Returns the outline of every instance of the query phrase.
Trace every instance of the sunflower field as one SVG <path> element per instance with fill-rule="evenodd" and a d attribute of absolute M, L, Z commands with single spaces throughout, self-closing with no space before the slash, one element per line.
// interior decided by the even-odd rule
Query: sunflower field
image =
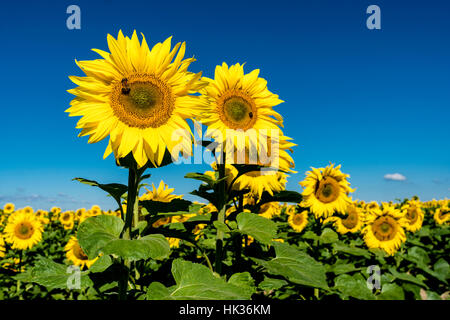
<path fill-rule="evenodd" d="M 243 64 L 217 65 L 213 79 L 187 71 L 194 58 L 184 59 L 186 43 L 177 43 L 172 49 L 171 38 L 150 48 L 144 36 L 139 40 L 136 31 L 128 38 L 120 32 L 117 37 L 106 36 L 110 52 L 93 49 L 102 59 L 76 62 L 85 75 L 69 77 L 78 87 L 67 91 L 75 96 L 67 114 L 81 117 L 75 127 L 93 143 L 109 138 L 104 157 L 113 154 L 117 166 L 128 169 L 128 183 L 103 183 L 83 178 L 73 178 L 87 187 L 99 188 L 117 202 L 116 210 L 103 211 L 99 206 L 69 211 L 57 207 L 35 210 L 31 207 L 17 208 L 9 202 L 0 211 L 0 299 L 25 300 L 221 300 L 449 300 L 450 200 L 421 201 L 418 197 L 390 202 L 365 202 L 353 198 L 349 175 L 333 164 L 307 171 L 297 190 L 285 190 L 289 174 L 296 173 L 291 155 L 296 144 L 282 132 L 284 118 L 273 109 L 284 101 L 268 90 L 266 79 L 259 78 L 259 69 L 245 74 Z M 179 164 L 193 153 L 194 147 L 203 149 L 212 155 L 210 171 L 187 173 L 184 178 L 198 180 L 198 188 L 189 193 L 198 198 L 198 202 L 188 200 L 162 181 L 149 184 L 151 172 L 163 166 Z M 197 130 L 200 124 L 207 127 L 206 134 L 196 141 L 189 120 Z"/>

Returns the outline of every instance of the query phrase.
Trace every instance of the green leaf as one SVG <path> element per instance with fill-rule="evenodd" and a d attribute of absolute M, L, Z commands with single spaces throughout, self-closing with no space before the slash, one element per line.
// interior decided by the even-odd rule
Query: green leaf
<path fill-rule="evenodd" d="M 359 274 L 352 276 L 347 274 L 343 274 L 335 278 L 335 284 L 334 288 L 341 292 L 344 297 L 352 297 L 357 299 L 368 300 L 374 300 L 375 298 L 371 291 L 367 286 L 366 280 Z"/>
<path fill-rule="evenodd" d="M 101 189 L 105 191 L 109 194 L 119 203 L 120 203 L 121 196 L 128 191 L 128 187 L 126 185 L 114 183 L 108 184 L 101 184 L 93 180 L 90 180 L 82 178 L 75 178 L 71 180 L 75 180 L 87 185 L 99 187 Z"/>
<path fill-rule="evenodd" d="M 75 266 L 70 266 L 62 264 L 59 264 L 43 256 L 39 256 L 34 267 L 32 268 L 31 275 L 27 280 L 38 284 L 44 286 L 49 290 L 58 289 L 68 289 L 70 285 L 76 285 L 76 278 L 77 278 Z M 89 271 L 79 271 L 79 288 L 85 288 L 94 285 L 88 276 Z"/>
<path fill-rule="evenodd" d="M 248 294 L 252 295 L 256 290 L 254 282 L 254 280 L 251 276 L 249 272 L 241 272 L 243 273 L 238 273 L 234 274 L 229 278 L 228 283 L 242 288 L 248 292 Z"/>
<path fill-rule="evenodd" d="M 339 239 L 338 235 L 336 232 L 329 228 L 325 228 L 320 236 L 319 240 L 320 242 L 325 244 L 330 243 L 334 243 L 338 241 Z"/>
<path fill-rule="evenodd" d="M 368 259 L 371 257 L 371 253 L 368 250 L 360 248 L 352 247 L 346 245 L 342 243 L 333 243 L 332 246 L 334 251 L 341 252 L 348 254 L 356 256 L 360 256 L 364 257 Z"/>
<path fill-rule="evenodd" d="M 276 255 L 274 259 L 267 261 L 259 259 L 253 258 L 255 262 L 261 265 L 271 274 L 276 275 L 280 275 L 292 282 L 298 284 L 313 287 L 328 289 L 325 267 L 306 253 L 296 249 L 288 244 L 275 242 L 273 245 L 275 249 Z"/>
<path fill-rule="evenodd" d="M 276 237 L 277 227 L 276 223 L 268 219 L 253 213 L 243 212 L 238 214 L 236 219 L 239 231 L 244 234 L 249 235 L 253 237 L 258 241 L 262 243 L 267 244 L 271 243 L 272 239 Z"/>
<path fill-rule="evenodd" d="M 427 252 L 422 248 L 418 247 L 415 246 L 415 247 L 410 248 L 407 255 L 411 261 L 415 262 L 419 264 L 427 265 L 430 263 L 430 259 Z"/>
<path fill-rule="evenodd" d="M 85 220 L 78 228 L 77 237 L 79 244 L 90 260 L 97 257 L 105 245 L 114 240 L 118 239 L 125 223 L 118 217 L 106 215 L 98 215 L 100 216 L 91 217 Z"/>
<path fill-rule="evenodd" d="M 399 286 L 395 284 L 391 283 L 387 283 L 382 286 L 381 294 L 377 296 L 378 301 L 379 300 L 404 300 L 405 298 L 404 292 L 402 288 Z"/>
<path fill-rule="evenodd" d="M 174 199 L 169 202 L 164 202 L 149 200 L 143 200 L 138 203 L 145 208 L 151 215 L 156 215 L 159 213 L 171 213 L 182 212 L 186 213 L 189 212 L 189 208 L 191 204 L 191 202 L 187 200 L 181 199 Z"/>
<path fill-rule="evenodd" d="M 168 300 L 172 299 L 183 300 L 215 300 L 219 299 L 228 300 L 248 300 L 251 296 L 248 289 L 234 284 L 225 282 L 224 280 L 214 275 L 212 271 L 205 266 L 180 259 L 175 259 L 172 264 L 172 274 L 177 284 L 167 289 L 162 283 L 155 282 L 151 283 L 147 292 L 147 299 L 152 300 Z"/>
<path fill-rule="evenodd" d="M 206 183 L 211 188 L 218 182 L 210 176 L 202 173 L 189 173 L 184 176 L 186 178 L 192 179 L 199 180 Z"/>
<path fill-rule="evenodd" d="M 265 203 L 270 202 L 281 202 L 296 203 L 300 203 L 302 200 L 302 196 L 300 193 L 293 191 L 281 190 L 283 191 L 276 192 L 272 195 L 271 195 L 267 192 L 266 191 L 262 193 L 261 199 L 258 203 L 258 207 Z"/>
<path fill-rule="evenodd" d="M 356 265 L 350 263 L 346 264 L 347 263 L 337 263 L 333 265 L 326 265 L 327 272 L 331 272 L 337 275 L 348 273 L 360 270 L 362 268 L 358 268 L 354 266 Z"/>
<path fill-rule="evenodd" d="M 108 255 L 102 255 L 89 269 L 89 271 L 93 273 L 97 273 L 105 271 L 106 269 L 112 265 L 112 260 L 110 256 Z"/>
<path fill-rule="evenodd" d="M 400 280 L 401 280 L 413 283 L 423 287 L 427 288 L 426 284 L 421 280 L 418 279 L 412 275 L 411 274 L 403 273 L 398 272 L 394 267 L 389 267 L 389 272 L 396 278 Z"/>
<path fill-rule="evenodd" d="M 151 258 L 154 259 L 162 259 L 168 256 L 170 251 L 169 244 L 165 237 L 160 234 L 152 234 L 141 238 L 132 240 L 118 239 L 111 241 L 104 246 L 101 250 L 104 254 L 114 254 L 128 260 L 133 261 Z"/>
<path fill-rule="evenodd" d="M 264 280 L 263 281 L 259 283 L 258 288 L 259 288 L 264 291 L 278 290 L 279 289 L 284 286 L 288 284 L 288 282 L 284 280 L 280 279 L 270 278 L 266 276 L 264 276 Z"/>
<path fill-rule="evenodd" d="M 225 233 L 230 232 L 230 230 L 226 224 L 217 220 L 213 222 L 214 225 L 216 229 L 224 232 Z"/>
<path fill-rule="evenodd" d="M 440 278 L 445 279 L 450 279 L 450 267 L 448 263 L 444 258 L 440 258 L 434 265 L 434 271 Z"/>

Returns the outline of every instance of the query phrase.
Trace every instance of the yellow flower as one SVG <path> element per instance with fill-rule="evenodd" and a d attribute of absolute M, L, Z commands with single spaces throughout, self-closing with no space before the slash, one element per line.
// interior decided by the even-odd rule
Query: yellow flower
<path fill-rule="evenodd" d="M 342 217 L 333 216 L 328 218 L 323 221 L 323 225 L 329 222 L 332 222 L 337 232 L 341 234 L 345 234 L 349 232 L 351 233 L 355 233 L 359 231 L 363 227 L 364 223 L 364 216 L 362 208 L 358 207 L 354 204 L 349 204 L 345 213 L 345 217 L 341 218 Z"/>
<path fill-rule="evenodd" d="M 69 240 L 67 244 L 65 245 L 64 250 L 66 251 L 66 255 L 67 259 L 71 261 L 74 265 L 79 266 L 82 268 L 86 267 L 90 269 L 91 265 L 97 261 L 98 257 L 94 259 L 90 260 L 89 260 L 87 255 L 84 252 L 80 246 L 76 237 L 72 236 Z"/>
<path fill-rule="evenodd" d="M 44 225 L 49 223 L 50 221 L 48 217 L 48 212 L 43 210 L 40 210 L 40 209 L 35 212 L 35 215 Z"/>
<path fill-rule="evenodd" d="M 436 209 L 433 217 L 436 222 L 441 225 L 445 223 L 450 221 L 450 211 L 448 206 L 447 204 L 444 206 Z"/>
<path fill-rule="evenodd" d="M 3 240 L 3 235 L 0 234 L 0 258 L 4 257 L 5 255 L 6 250 L 5 245 L 4 238 Z"/>
<path fill-rule="evenodd" d="M 59 219 L 60 223 L 64 226 L 64 229 L 71 229 L 73 228 L 74 220 L 74 212 L 70 211 L 66 211 L 62 213 L 61 212 Z"/>
<path fill-rule="evenodd" d="M 331 216 L 335 211 L 344 212 L 351 201 L 347 194 L 352 191 L 347 180 L 350 175 L 344 174 L 340 171 L 340 165 L 334 168 L 334 164 L 331 164 L 324 168 L 312 168 L 312 171 L 307 172 L 307 178 L 299 184 L 305 188 L 302 193 L 303 199 L 300 205 L 305 208 L 309 208 L 316 218 L 327 217 Z"/>
<path fill-rule="evenodd" d="M 12 203 L 8 203 L 4 205 L 3 211 L 5 214 L 9 214 L 14 212 L 15 208 L 14 204 Z"/>
<path fill-rule="evenodd" d="M 210 100 L 210 105 L 200 116 L 200 121 L 204 124 L 208 126 L 206 136 L 215 137 L 217 142 L 226 144 L 227 139 L 237 150 L 250 149 L 259 150 L 258 146 L 261 135 L 255 134 L 249 134 L 249 130 L 254 129 L 254 133 L 259 133 L 259 130 L 265 129 L 268 137 L 270 138 L 272 129 L 278 131 L 280 126 L 282 126 L 282 117 L 277 112 L 273 110 L 273 107 L 283 102 L 277 95 L 270 92 L 267 88 L 267 81 L 258 77 L 259 73 L 258 69 L 244 75 L 243 65 L 238 63 L 229 67 L 225 62 L 220 66 L 216 66 L 214 79 L 202 78 L 208 82 L 208 86 L 202 90 L 202 94 Z M 226 136 L 232 132 L 234 136 Z"/>
<path fill-rule="evenodd" d="M 175 195 L 171 193 L 174 191 L 174 188 L 169 188 L 167 184 L 166 184 L 161 180 L 159 185 L 157 189 L 153 183 L 152 184 L 152 190 L 150 190 L 145 187 L 144 188 L 148 191 L 140 197 L 139 196 L 139 201 L 149 200 L 163 202 L 170 202 L 175 199 L 180 199 L 183 197 L 180 195 Z"/>
<path fill-rule="evenodd" d="M 420 229 L 422 225 L 424 217 L 424 214 L 421 208 L 420 203 L 420 202 L 415 200 L 411 200 L 401 208 L 404 211 L 406 219 L 405 229 L 409 231 L 414 232 Z"/>
<path fill-rule="evenodd" d="M 42 224 L 37 217 L 35 217 L 33 213 L 25 212 L 17 212 L 11 216 L 4 230 L 6 242 L 10 243 L 12 248 L 17 249 L 23 250 L 31 248 L 39 242 L 42 238 L 43 227 Z"/>
<path fill-rule="evenodd" d="M 177 238 L 170 237 L 166 238 L 169 243 L 170 248 L 178 248 L 180 244 L 180 239 L 178 238 Z"/>
<path fill-rule="evenodd" d="M 69 77 L 79 87 L 67 91 L 76 96 L 68 110 L 70 116 L 82 116 L 77 125 L 82 130 L 79 136 L 90 135 L 88 143 L 95 143 L 109 136 L 109 143 L 104 154 L 105 158 L 113 152 L 117 161 L 131 153 L 141 168 L 149 161 L 155 166 L 160 166 L 167 151 L 176 160 L 181 148 L 186 156 L 192 152 L 191 130 L 185 119 L 194 118 L 207 104 L 207 100 L 194 94 L 207 84 L 200 80 L 201 73 L 195 74 L 187 71 L 188 66 L 196 59 L 183 59 L 185 52 L 185 43 L 178 43 L 171 51 L 171 37 L 162 43 L 158 43 L 150 50 L 143 34 L 141 44 L 135 30 L 130 40 L 119 31 L 117 39 L 108 34 L 107 40 L 110 53 L 93 48 L 103 59 L 76 62 L 88 77 Z"/>
<path fill-rule="evenodd" d="M 280 204 L 277 202 L 270 202 L 266 203 L 261 206 L 259 211 L 258 214 L 268 219 L 272 219 L 275 215 L 276 216 L 280 214 Z"/>
<path fill-rule="evenodd" d="M 308 210 L 304 210 L 300 213 L 290 211 L 289 215 L 288 220 L 289 225 L 293 228 L 295 232 L 300 232 L 304 230 L 308 223 Z"/>
<path fill-rule="evenodd" d="M 383 202 L 382 208 L 378 208 L 366 213 L 366 225 L 363 229 L 364 239 L 368 248 L 379 248 L 384 250 L 387 254 L 392 255 L 396 252 L 401 245 L 406 239 L 405 232 L 403 228 L 407 222 L 404 214 L 393 206 Z"/>

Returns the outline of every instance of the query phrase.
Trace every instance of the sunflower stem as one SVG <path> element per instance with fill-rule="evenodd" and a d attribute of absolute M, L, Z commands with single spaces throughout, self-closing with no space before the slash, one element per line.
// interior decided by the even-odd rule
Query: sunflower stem
<path fill-rule="evenodd" d="M 224 178 L 225 176 L 225 154 L 222 155 L 223 163 L 221 164 L 217 163 L 217 167 L 219 175 L 218 196 L 219 211 L 217 220 L 222 223 L 226 222 L 225 221 L 226 201 L 226 182 Z M 215 265 L 215 269 L 218 274 L 221 274 L 222 270 L 223 246 L 223 238 L 224 234 L 222 230 L 217 230 L 216 239 L 216 250 Z"/>

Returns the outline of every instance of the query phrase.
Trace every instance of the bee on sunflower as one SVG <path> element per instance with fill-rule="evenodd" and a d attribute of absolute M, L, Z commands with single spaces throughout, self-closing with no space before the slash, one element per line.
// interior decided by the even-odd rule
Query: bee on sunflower
<path fill-rule="evenodd" d="M 207 84 L 200 80 L 202 74 L 186 71 L 195 58 L 184 59 L 186 47 L 185 43 L 178 43 L 171 49 L 171 36 L 162 43 L 158 43 L 150 50 L 143 34 L 141 43 L 135 30 L 130 38 L 124 36 L 121 30 L 116 38 L 108 34 L 107 39 L 109 52 L 92 49 L 103 58 L 90 61 L 75 61 L 87 77 L 69 77 L 78 87 L 67 91 L 76 96 L 68 110 L 69 116 L 81 116 L 76 128 L 82 129 L 79 136 L 90 135 L 88 143 L 95 143 L 109 136 L 109 142 L 104 155 L 104 159 L 113 152 L 117 162 L 131 153 L 139 168 L 144 167 L 148 162 L 157 167 L 161 165 L 167 152 L 177 161 L 181 150 L 185 156 L 192 154 L 191 130 L 186 120 L 197 116 L 208 102 L 203 97 L 194 95 Z M 173 134 L 179 134 L 174 139 Z"/>
<path fill-rule="evenodd" d="M 394 255 L 401 245 L 406 239 L 404 228 L 407 223 L 407 219 L 402 211 L 387 203 L 383 203 L 381 207 L 366 213 L 365 222 L 365 226 L 362 231 L 367 248 L 379 248 L 384 250 L 389 255 Z"/>
<path fill-rule="evenodd" d="M 334 164 L 331 164 L 324 168 L 314 168 L 306 173 L 306 179 L 299 183 L 304 189 L 302 193 L 303 199 L 300 204 L 302 207 L 309 208 L 316 218 L 326 218 L 330 216 L 335 212 L 344 212 L 349 204 L 352 202 L 347 193 L 353 192 L 355 190 L 350 188 L 348 180 L 349 175 L 345 174 L 340 171 L 340 165 L 334 168 Z"/>

